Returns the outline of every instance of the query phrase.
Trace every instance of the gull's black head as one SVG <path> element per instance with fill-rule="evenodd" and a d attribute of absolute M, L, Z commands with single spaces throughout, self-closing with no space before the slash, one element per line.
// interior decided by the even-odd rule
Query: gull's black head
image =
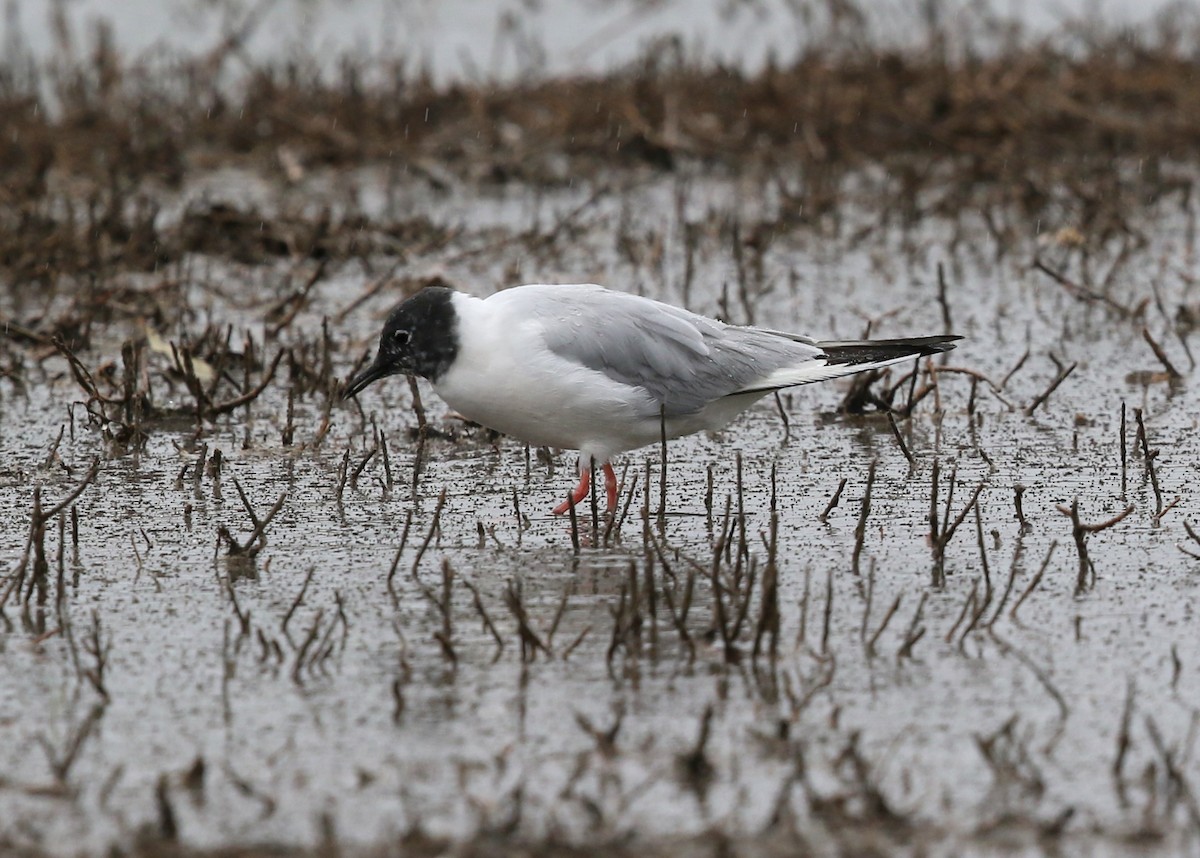
<path fill-rule="evenodd" d="M 435 382 L 449 367 L 458 353 L 457 317 L 452 303 L 453 289 L 433 285 L 424 289 L 395 308 L 388 317 L 381 335 L 378 352 L 373 363 L 349 381 L 343 393 L 343 399 L 355 396 L 371 383 L 394 374 L 417 375 Z"/>

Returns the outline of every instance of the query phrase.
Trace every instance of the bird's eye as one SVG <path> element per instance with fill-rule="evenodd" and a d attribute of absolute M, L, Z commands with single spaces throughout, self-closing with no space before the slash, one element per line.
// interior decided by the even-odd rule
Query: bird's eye
<path fill-rule="evenodd" d="M 392 337 L 396 345 L 403 346 L 408 344 L 411 338 L 411 333 L 408 331 L 403 329 L 399 329 L 393 332 Z"/>

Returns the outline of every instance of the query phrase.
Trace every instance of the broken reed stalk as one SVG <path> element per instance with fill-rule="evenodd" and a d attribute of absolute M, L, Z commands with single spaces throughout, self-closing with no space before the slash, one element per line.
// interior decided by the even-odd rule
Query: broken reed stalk
<path fill-rule="evenodd" d="M 936 379 L 942 374 L 954 374 L 965 375 L 972 379 L 985 385 L 988 392 L 1010 410 L 1016 410 L 1016 406 L 1004 395 L 1002 387 L 984 374 L 971 368 L 945 365 L 937 366 L 931 363 L 932 359 L 928 359 L 926 371 L 934 382 L 917 392 L 915 400 L 919 401 L 930 393 L 937 393 Z M 900 416 L 905 416 L 907 412 L 902 410 Z"/>
<path fill-rule="evenodd" d="M 974 609 L 971 613 L 970 618 L 959 637 L 958 646 L 960 652 L 965 651 L 965 642 L 969 635 L 975 630 L 983 616 L 988 610 L 992 601 L 992 592 L 989 586 L 985 591 L 983 597 L 974 605 Z"/>
<path fill-rule="evenodd" d="M 803 589 L 799 604 L 799 613 L 797 633 L 795 643 L 797 649 L 807 646 L 807 636 L 809 605 L 811 594 L 811 566 L 806 564 L 805 568 Z"/>
<path fill-rule="evenodd" d="M 339 591 L 335 590 L 334 597 L 336 608 L 336 613 L 327 626 L 308 660 L 307 667 L 310 671 L 319 670 L 324 675 L 328 675 L 324 665 L 338 648 L 338 644 L 333 641 L 334 632 L 341 626 L 340 650 L 344 651 L 348 633 L 348 626 L 342 597 Z"/>
<path fill-rule="evenodd" d="M 357 487 L 357 482 L 358 478 L 367 465 L 371 460 L 379 451 L 378 445 L 372 447 L 354 468 L 349 477 L 349 482 L 352 487 Z"/>
<path fill-rule="evenodd" d="M 1121 492 L 1120 496 L 1123 501 L 1126 497 L 1127 485 L 1127 434 L 1126 403 L 1122 400 L 1120 414 L 1120 437 L 1119 442 L 1121 470 Z"/>
<path fill-rule="evenodd" d="M 413 495 L 417 496 L 428 437 L 428 429 L 425 411 L 421 399 L 418 383 L 413 375 L 406 375 L 410 390 L 412 407 L 418 423 L 416 431 L 417 439 L 417 447 L 413 458 L 411 482 Z"/>
<path fill-rule="evenodd" d="M 1010 618 L 1016 623 L 1018 620 L 1017 615 L 1018 611 L 1022 605 L 1038 586 L 1043 578 L 1057 545 L 1057 539 L 1051 543 L 1039 569 L 1013 606 L 1009 614 Z"/>
<path fill-rule="evenodd" d="M 199 501 L 202 497 L 202 480 L 207 462 L 208 452 L 208 447 L 207 442 L 201 442 L 196 461 L 193 466 L 192 475 L 192 484 L 193 496 Z"/>
<path fill-rule="evenodd" d="M 759 614 L 752 654 L 752 659 L 757 659 L 762 651 L 762 642 L 765 635 L 769 640 L 767 651 L 770 659 L 773 663 L 777 656 L 780 620 L 777 553 L 779 515 L 773 511 L 771 515 L 767 562 L 762 578 Z"/>
<path fill-rule="evenodd" d="M 1200 805 L 1195 796 L 1186 773 L 1182 768 L 1186 761 L 1179 759 L 1180 752 L 1167 746 L 1152 715 L 1146 715 L 1145 720 L 1147 732 L 1157 753 L 1162 759 L 1162 767 L 1167 776 L 1166 781 L 1169 792 L 1173 797 L 1173 802 L 1179 802 L 1187 812 L 1191 830 L 1200 830 Z"/>
<path fill-rule="evenodd" d="M 462 582 L 472 594 L 473 606 L 481 619 L 483 628 L 491 634 L 497 646 L 497 650 L 492 662 L 498 661 L 504 650 L 504 642 L 502 637 L 493 622 L 483 603 L 480 592 L 475 584 L 463 577 Z"/>
<path fill-rule="evenodd" d="M 417 420 L 417 431 L 422 436 L 427 435 L 427 425 L 426 414 L 422 402 L 419 387 L 415 377 L 411 375 L 406 375 L 410 391 L 412 407 Z"/>
<path fill-rule="evenodd" d="M 967 504 L 951 523 L 950 518 L 956 478 L 956 469 L 952 469 L 943 514 L 939 517 L 939 484 L 940 466 L 939 461 L 935 458 L 931 478 L 931 497 L 929 517 L 930 527 L 930 543 L 934 561 L 933 574 L 933 586 L 940 587 L 945 585 L 945 550 L 957 530 L 977 502 L 984 486 L 983 480 L 979 483 Z"/>
<path fill-rule="evenodd" d="M 672 569 L 671 563 L 666 554 L 666 549 L 657 538 L 652 538 L 654 551 L 663 569 L 664 579 L 671 580 L 671 587 L 661 587 L 661 594 L 667 606 L 679 637 L 688 650 L 688 664 L 694 663 L 696 653 L 696 647 L 687 627 L 687 620 L 695 588 L 697 574 L 706 574 L 706 570 L 688 558 L 688 570 L 683 585 L 683 593 L 679 593 L 680 585 L 678 577 Z M 679 599 L 677 606 L 676 599 L 677 594 Z"/>
<path fill-rule="evenodd" d="M 831 569 L 827 572 L 826 595 L 823 614 L 823 622 L 821 640 L 821 655 L 825 656 L 829 655 L 828 645 L 831 628 L 834 595 L 833 578 L 833 573 Z"/>
<path fill-rule="evenodd" d="M 1152 336 L 1147 328 L 1143 326 L 1142 331 L 1143 337 L 1154 353 L 1156 357 L 1163 366 L 1169 379 L 1173 382 L 1180 380 L 1183 376 L 1175 366 L 1171 362 L 1158 342 Z"/>
<path fill-rule="evenodd" d="M 1128 318 L 1134 314 L 1134 310 L 1119 303 L 1108 296 L 1089 289 L 1073 281 L 1060 272 L 1049 267 L 1039 258 L 1034 259 L 1033 268 L 1047 275 L 1074 297 L 1084 301 L 1101 303 L 1118 313 L 1123 318 Z"/>
<path fill-rule="evenodd" d="M 887 415 L 892 432 L 898 443 L 903 454 L 911 467 L 916 463 L 912 454 L 909 450 L 901 434 L 893 412 L 889 410 Z M 975 390 L 973 385 L 972 390 Z"/>
<path fill-rule="evenodd" d="M 349 467 L 350 447 L 348 446 L 344 453 L 338 469 L 338 482 L 335 494 L 336 501 L 339 506 L 342 502 L 344 491 L 349 475 Z"/>
<path fill-rule="evenodd" d="M 507 583 L 503 598 L 506 606 L 516 621 L 521 651 L 521 660 L 523 664 L 527 664 L 535 660 L 539 651 L 551 657 L 551 651 L 530 624 L 528 614 L 523 601 L 523 587 L 518 579 L 510 579 Z"/>
<path fill-rule="evenodd" d="M 703 796 L 715 774 L 714 766 L 709 759 L 706 749 L 709 739 L 714 711 L 714 706 L 709 702 L 701 718 L 700 728 L 696 742 L 689 752 L 680 756 L 678 762 L 682 779 L 697 796 Z"/>
<path fill-rule="evenodd" d="M 386 578 L 386 588 L 395 606 L 399 601 L 399 597 L 394 587 L 394 580 L 400 560 L 407 542 L 414 514 L 411 508 L 407 512 L 400 542 Z"/>
<path fill-rule="evenodd" d="M 571 643 L 564 648 L 561 653 L 561 659 L 565 661 L 569 660 L 569 657 L 591 632 L 593 627 L 590 625 L 584 627 Z"/>
<path fill-rule="evenodd" d="M 1151 450 L 1148 445 L 1148 435 L 1144 424 L 1142 408 L 1135 408 L 1134 413 L 1137 429 L 1137 440 L 1143 452 L 1144 461 L 1155 497 L 1155 510 L 1154 517 L 1159 520 L 1164 511 L 1162 495 L 1154 462 L 1158 455 L 1158 450 Z"/>
<path fill-rule="evenodd" d="M 647 552 L 650 541 L 651 530 L 650 524 L 651 483 L 652 459 L 646 458 L 644 465 L 644 476 L 641 503 L 642 536 L 643 544 L 643 550 Z"/>
<path fill-rule="evenodd" d="M 294 401 L 295 387 L 293 385 L 288 387 L 287 396 L 286 418 L 284 428 L 281 434 L 281 446 L 285 447 L 289 447 L 293 444 L 294 438 Z"/>
<path fill-rule="evenodd" d="M 46 755 L 48 764 L 58 786 L 65 787 L 71 770 L 85 743 L 104 714 L 106 708 L 103 703 L 97 703 L 89 711 L 86 717 L 70 732 L 62 752 L 57 752 L 43 735 L 39 735 L 38 739 Z"/>
<path fill-rule="evenodd" d="M 911 658 L 913 649 L 927 631 L 926 627 L 921 624 L 924 606 L 928 596 L 928 591 L 922 591 L 921 596 L 916 609 L 905 633 L 903 641 L 897 652 L 897 660 L 904 658 Z"/>
<path fill-rule="evenodd" d="M 254 528 L 250 536 L 245 543 L 238 542 L 223 525 L 218 528 L 218 534 L 226 542 L 228 554 L 232 556 L 245 555 L 251 557 L 256 556 L 266 544 L 265 531 L 282 507 L 288 492 L 284 490 L 266 516 L 260 520 L 256 514 L 238 480 L 234 477 L 233 482 L 241 500 Z"/>
<path fill-rule="evenodd" d="M 554 616 L 552 619 L 550 626 L 545 635 L 545 642 L 549 650 L 553 645 L 553 638 L 565 613 L 568 604 L 569 596 L 569 590 L 564 589 Z"/>
<path fill-rule="evenodd" d="M 710 463 L 706 469 L 706 487 L 705 498 L 706 522 L 706 531 L 710 540 L 712 539 L 713 525 L 714 466 Z"/>
<path fill-rule="evenodd" d="M 445 503 L 447 489 L 443 488 L 439 496 L 430 527 L 417 552 L 411 567 L 410 573 L 415 579 L 420 562 L 432 541 L 440 526 L 440 519 Z"/>
<path fill-rule="evenodd" d="M 1116 742 L 1116 751 L 1110 771 L 1114 780 L 1119 798 L 1123 806 L 1128 802 L 1124 774 L 1124 767 L 1126 756 L 1132 744 L 1131 739 L 1131 728 L 1135 696 L 1135 683 L 1132 677 L 1127 680 L 1126 694 Z"/>
<path fill-rule="evenodd" d="M 220 476 L 222 472 L 223 460 L 223 454 L 221 448 L 215 448 L 210 457 L 206 469 L 206 473 L 213 482 L 212 491 L 215 500 L 221 500 Z"/>
<path fill-rule="evenodd" d="M 1026 488 L 1023 484 L 1018 483 L 1014 485 L 1014 498 L 1015 516 L 1019 523 L 1019 530 L 1023 533 L 1031 529 L 1031 527 L 1025 517 L 1023 509 L 1023 498 Z"/>
<path fill-rule="evenodd" d="M 823 524 L 826 523 L 829 515 L 837 506 L 843 491 L 849 479 L 842 477 L 831 499 L 823 511 L 818 517 L 818 521 Z"/>
<path fill-rule="evenodd" d="M 903 593 L 898 593 L 889 608 L 886 612 L 882 621 L 879 626 L 866 642 L 866 653 L 868 658 L 873 658 L 876 653 L 876 646 L 880 638 L 888 626 L 901 605 Z"/>
<path fill-rule="evenodd" d="M 1035 410 L 1049 398 L 1063 381 L 1073 372 L 1078 362 L 1074 362 L 1061 371 L 1047 389 L 1042 392 L 1025 410 L 1026 416 L 1032 416 Z"/>
<path fill-rule="evenodd" d="M 385 475 L 385 489 L 389 491 L 393 488 L 394 482 L 387 442 L 384 432 L 381 429 L 378 433 L 378 445 L 381 451 Z"/>
<path fill-rule="evenodd" d="M 55 605 L 56 618 L 60 629 L 63 629 L 65 634 L 69 634 L 69 617 L 66 611 L 67 597 L 65 585 L 65 552 L 66 518 L 64 513 L 60 512 L 57 518 L 57 535 Z"/>
<path fill-rule="evenodd" d="M 985 593 L 984 604 L 990 603 L 992 595 L 992 586 L 982 525 L 982 517 L 980 505 L 977 501 L 974 505 L 974 513 L 977 535 L 977 544 L 979 549 L 982 571 L 985 583 Z"/>
<path fill-rule="evenodd" d="M 667 476 L 668 459 L 667 454 L 667 436 L 666 427 L 665 404 L 660 406 L 660 463 L 659 486 L 659 504 L 657 514 L 657 519 L 661 529 L 665 520 L 666 508 Z"/>
<path fill-rule="evenodd" d="M 991 620 L 986 625 L 986 629 L 991 629 L 1003 613 L 1014 587 L 1018 569 L 1024 550 L 1023 537 L 1018 536 L 1011 560 L 1009 573 L 1005 587 Z"/>
<path fill-rule="evenodd" d="M 61 334 L 56 334 L 51 341 L 52 345 L 66 359 L 77 384 L 84 392 L 88 394 L 90 407 L 92 401 L 110 405 L 123 405 L 121 401 L 109 398 L 100 393 L 91 373 L 70 348 Z"/>
<path fill-rule="evenodd" d="M 303 684 L 303 678 L 302 673 L 306 665 L 310 663 L 309 656 L 310 651 L 319 634 L 324 616 L 324 608 L 317 610 L 312 623 L 297 649 L 295 661 L 292 668 L 291 675 L 292 681 L 297 684 Z"/>
<path fill-rule="evenodd" d="M 642 651 L 642 600 L 641 587 L 637 577 L 637 564 L 631 559 L 625 571 L 625 579 L 620 586 L 620 593 L 617 605 L 611 608 L 612 620 L 612 633 L 608 639 L 608 648 L 605 654 L 605 664 L 613 677 L 613 662 L 619 649 L 625 649 L 626 665 L 635 665 Z"/>
<path fill-rule="evenodd" d="M 947 298 L 947 284 L 945 273 L 944 263 L 940 261 L 937 264 L 937 297 L 941 312 L 943 324 L 943 333 L 950 334 L 953 329 L 950 310 Z"/>
<path fill-rule="evenodd" d="M 282 619 L 281 624 L 281 631 L 285 638 L 294 649 L 295 645 L 288 630 L 288 625 L 291 619 L 304 600 L 310 583 L 316 569 L 311 567 L 307 573 L 300 589 L 288 610 Z"/>
<path fill-rule="evenodd" d="M 42 516 L 45 521 L 52 519 L 78 499 L 82 494 L 95 480 L 99 472 L 100 459 L 96 456 L 93 460 L 83 478 L 64 498 L 54 505 L 43 511 Z"/>
<path fill-rule="evenodd" d="M 919 375 L 919 366 L 914 366 L 909 375 L 910 379 L 906 402 L 903 413 L 907 417 L 911 416 L 914 408 L 918 402 L 916 387 Z M 926 388 L 921 398 L 928 393 L 930 388 Z"/>
<path fill-rule="evenodd" d="M 871 609 L 873 603 L 875 576 L 875 564 L 872 563 L 868 572 L 862 620 L 860 627 L 860 639 L 865 646 L 867 636 L 867 631 Z"/>
<path fill-rule="evenodd" d="M 511 492 L 516 526 L 518 533 L 518 544 L 520 543 L 520 539 L 525 527 L 524 519 L 521 513 L 519 497 L 516 487 L 513 486 Z"/>
<path fill-rule="evenodd" d="M 638 495 L 638 476 L 635 474 L 628 484 L 628 488 L 625 492 L 625 501 L 618 515 L 611 517 L 606 528 L 604 539 L 604 546 L 610 545 L 610 535 L 614 535 L 619 539 L 623 525 L 628 515 L 633 499 Z M 625 486 L 629 468 L 626 462 L 618 485 Z"/>
<path fill-rule="evenodd" d="M 451 604 L 452 586 L 454 571 L 448 558 L 443 558 L 441 580 L 442 585 L 440 595 L 424 583 L 414 571 L 412 579 L 426 601 L 435 609 L 442 620 L 442 627 L 431 635 L 438 643 L 443 657 L 451 663 L 452 669 L 457 667 L 458 658 L 453 646 L 453 637 Z"/>
<path fill-rule="evenodd" d="M 589 472 L 591 476 L 589 484 L 589 493 L 592 533 L 591 545 L 594 547 L 598 546 L 599 536 L 599 519 L 597 493 L 598 476 L 596 470 L 596 461 L 594 457 L 589 460 Z"/>
<path fill-rule="evenodd" d="M 745 563 L 749 560 L 749 547 L 746 535 L 746 520 L 742 454 L 739 450 L 736 455 L 735 465 L 737 502 L 737 517 L 736 524 L 738 531 L 738 537 L 733 574 L 735 587 L 740 584 Z"/>
<path fill-rule="evenodd" d="M 1184 528 L 1189 538 L 1200 547 L 1200 534 L 1194 529 L 1189 521 L 1186 518 L 1183 523 Z M 1195 559 L 1200 559 L 1200 554 L 1189 550 L 1182 545 L 1177 544 L 1177 548 L 1185 554 Z M 0 600 L 0 605 L 2 605 L 2 600 Z"/>
<path fill-rule="evenodd" d="M 1076 594 L 1080 594 L 1086 590 L 1089 579 L 1089 574 L 1094 574 L 1086 546 L 1086 533 L 1080 520 L 1078 509 L 1078 499 L 1074 499 L 1068 511 L 1059 506 L 1060 511 L 1069 516 L 1072 524 L 1072 533 L 1077 550 L 1079 564 L 1077 573 Z"/>
<path fill-rule="evenodd" d="M 567 509 L 570 525 L 572 548 L 575 555 L 579 554 L 581 550 L 578 522 L 578 517 L 575 503 L 572 491 L 569 491 L 566 499 Z"/>
<path fill-rule="evenodd" d="M 201 407 L 203 415 L 209 419 L 229 413 L 245 405 L 249 405 L 262 394 L 273 379 L 286 350 L 281 348 L 277 353 L 258 384 L 243 394 L 223 402 L 214 404 L 210 403 L 198 403 L 198 407 Z"/>
<path fill-rule="evenodd" d="M 959 628 L 966 619 L 968 615 L 975 606 L 977 601 L 978 585 L 978 578 L 972 582 L 971 589 L 954 623 L 945 636 L 944 642 L 948 644 L 952 642 Z"/>
<path fill-rule="evenodd" d="M 1086 542 L 1086 537 L 1114 526 L 1128 516 L 1135 508 L 1131 503 L 1121 512 L 1107 520 L 1093 524 L 1083 524 L 1079 518 L 1078 501 L 1077 497 L 1068 508 L 1062 505 L 1057 505 L 1057 509 L 1072 521 L 1072 533 L 1077 549 L 1079 564 L 1077 576 L 1076 593 L 1078 595 L 1086 591 L 1095 581 L 1094 567 L 1088 553 Z"/>
<path fill-rule="evenodd" d="M 1006 374 L 1002 379 L 999 386 L 1002 389 L 1006 388 L 1008 382 L 1024 365 L 1030 355 L 1029 349 L 1026 349 L 1022 356 L 1014 366 Z"/>
<path fill-rule="evenodd" d="M 720 636 L 726 661 L 733 661 L 735 657 L 734 643 L 730 636 L 725 596 L 726 588 L 722 585 L 720 571 L 722 557 L 725 552 L 727 540 L 731 537 L 730 521 L 732 513 L 732 498 L 727 494 L 724 516 L 719 538 L 713 547 L 713 558 L 709 571 L 714 603 L 714 625 Z"/>
<path fill-rule="evenodd" d="M 0 596 L 0 613 L 11 594 L 16 592 L 20 598 L 26 581 L 31 552 L 33 552 L 34 566 L 22 602 L 27 602 L 32 595 L 35 585 L 42 588 L 46 585 L 49 568 L 45 553 L 45 528 L 48 523 L 73 504 L 96 479 L 99 473 L 100 459 L 96 457 L 81 480 L 61 501 L 45 509 L 41 499 L 41 486 L 35 486 L 29 529 L 22 554 L 10 573 L 10 584 Z"/>
<path fill-rule="evenodd" d="M 777 389 L 774 393 L 774 400 L 784 428 L 784 435 L 782 443 L 787 444 L 790 440 L 790 421 L 780 392 Z"/>
<path fill-rule="evenodd" d="M 81 564 L 79 547 L 80 543 L 79 536 L 79 518 L 77 505 L 72 504 L 70 509 L 71 515 L 71 532 L 72 554 L 72 562 L 77 565 Z"/>
<path fill-rule="evenodd" d="M 860 575 L 860 560 L 865 540 L 866 524 L 871 508 L 871 496 L 876 473 L 877 462 L 873 459 L 869 465 L 866 485 L 861 505 L 859 518 L 854 532 L 855 536 L 855 544 L 852 555 L 852 572 L 856 575 Z"/>
<path fill-rule="evenodd" d="M 438 642 L 445 657 L 456 667 L 458 662 L 458 658 L 453 645 L 453 635 L 451 601 L 454 571 L 449 558 L 443 558 L 442 569 L 442 585 L 440 598 L 434 601 L 442 618 L 442 628 L 434 633 L 434 637 Z"/>
<path fill-rule="evenodd" d="M 657 602 L 659 589 L 655 581 L 653 555 L 647 559 L 644 565 L 644 584 L 641 591 L 646 595 L 647 607 L 647 612 L 650 622 L 650 628 L 649 641 L 652 653 L 657 652 L 658 638 L 658 607 Z M 636 564 L 631 564 L 631 575 L 636 576 Z M 549 635 L 553 637 L 553 627 Z M 558 620 L 557 616 L 555 622 L 555 628 Z M 565 593 L 563 605 L 565 608 Z"/>

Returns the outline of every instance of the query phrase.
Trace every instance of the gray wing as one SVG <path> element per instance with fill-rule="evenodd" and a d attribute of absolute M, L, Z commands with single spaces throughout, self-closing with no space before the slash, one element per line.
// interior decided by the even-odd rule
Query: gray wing
<path fill-rule="evenodd" d="M 668 418 L 696 413 L 716 399 L 751 388 L 780 369 L 796 366 L 820 357 L 822 351 L 805 338 L 753 328 L 731 326 L 650 299 L 590 286 L 522 287 L 521 291 L 530 290 L 528 303 L 521 299 L 521 309 L 541 326 L 546 346 L 559 356 L 602 373 L 619 382 L 646 390 Z"/>

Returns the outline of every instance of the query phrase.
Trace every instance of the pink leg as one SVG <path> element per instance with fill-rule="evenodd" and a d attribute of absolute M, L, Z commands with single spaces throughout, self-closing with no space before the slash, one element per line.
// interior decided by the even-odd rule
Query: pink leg
<path fill-rule="evenodd" d="M 590 489 L 591 481 L 591 474 L 590 470 L 584 470 L 580 477 L 580 481 L 567 500 L 554 508 L 553 514 L 558 515 L 562 515 L 581 501 L 587 496 Z"/>
<path fill-rule="evenodd" d="M 615 512 L 617 504 L 618 488 L 617 477 L 610 463 L 606 462 L 603 467 L 607 499 L 607 508 L 609 512 Z"/>

